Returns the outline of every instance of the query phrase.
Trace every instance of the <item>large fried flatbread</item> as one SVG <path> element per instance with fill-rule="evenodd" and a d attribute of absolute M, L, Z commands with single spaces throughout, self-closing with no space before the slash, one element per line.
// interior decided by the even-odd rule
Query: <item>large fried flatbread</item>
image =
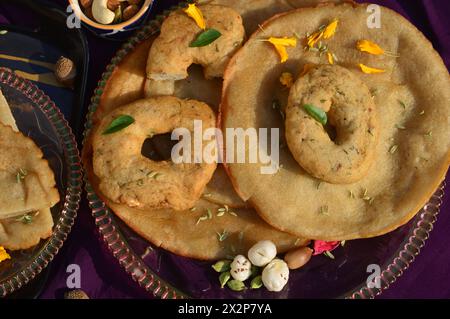
<path fill-rule="evenodd" d="M 55 180 L 54 175 L 38 146 L 29 138 L 18 132 L 14 132 L 11 127 L 0 124 L 0 219 L 18 216 L 28 212 L 50 207 L 54 206 L 59 200 L 59 193 L 55 186 Z M 21 171 L 26 173 L 22 180 L 18 181 L 17 174 Z"/>
<path fill-rule="evenodd" d="M 201 199 L 197 204 L 194 212 L 188 211 L 182 212 L 166 210 L 160 210 L 149 212 L 144 212 L 107 202 L 114 211 L 117 216 L 140 235 L 155 245 L 182 256 L 204 260 L 213 260 L 225 258 L 239 254 L 246 254 L 251 247 L 259 241 L 270 239 L 276 244 L 278 253 L 283 253 L 293 248 L 306 245 L 308 241 L 286 233 L 276 230 L 259 218 L 253 209 L 237 209 L 233 210 L 237 217 L 227 213 L 221 217 L 216 216 L 217 210 L 222 207 Z M 197 224 L 198 219 L 206 214 L 209 208 L 213 213 L 213 217 L 209 220 L 202 221 Z M 226 233 L 227 238 L 220 242 L 218 235 Z"/>
<path fill-rule="evenodd" d="M 339 61 L 339 65 L 346 67 L 362 80 L 373 92 L 379 112 L 380 140 L 376 150 L 376 157 L 368 175 L 354 184 L 344 185 L 321 184 L 305 172 L 293 158 L 287 148 L 281 149 L 280 160 L 283 168 L 275 175 L 260 175 L 261 164 L 227 164 L 233 183 L 245 200 L 249 200 L 268 223 L 281 230 L 309 238 L 327 240 L 340 240 L 376 236 L 391 231 L 410 220 L 427 201 L 442 181 L 448 168 L 450 155 L 450 81 L 448 72 L 441 59 L 424 36 L 404 18 L 387 8 L 381 7 L 381 29 L 371 29 L 367 27 L 367 5 L 342 4 L 296 10 L 279 16 L 262 25 L 266 33 L 257 32 L 233 58 L 226 72 L 224 83 L 222 118 L 223 128 L 278 127 L 285 128 L 277 111 L 272 108 L 273 94 L 279 86 L 280 73 L 287 71 L 297 75 L 306 63 L 328 63 L 325 55 L 320 57 L 316 52 L 305 52 L 301 44 L 296 48 L 288 48 L 289 58 L 287 63 L 281 65 L 277 53 L 272 46 L 258 40 L 269 35 L 278 37 L 309 34 L 336 18 L 340 20 L 336 35 L 326 42 Z M 376 56 L 358 52 L 355 47 L 356 40 L 370 39 L 386 50 L 399 53 L 400 57 Z M 385 74 L 364 74 L 357 68 L 359 63 L 387 70 Z M 391 151 L 396 144 L 397 151 Z"/>

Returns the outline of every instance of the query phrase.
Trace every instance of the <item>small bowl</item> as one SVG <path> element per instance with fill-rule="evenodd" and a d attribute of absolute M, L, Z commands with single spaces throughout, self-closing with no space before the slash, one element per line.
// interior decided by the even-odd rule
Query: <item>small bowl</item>
<path fill-rule="evenodd" d="M 109 25 L 101 24 L 87 17 L 81 9 L 79 4 L 79 0 L 68 0 L 75 14 L 82 22 L 84 26 L 98 36 L 110 39 L 122 40 L 126 38 L 134 31 L 139 28 L 148 16 L 152 6 L 155 0 L 145 0 L 137 14 L 136 14 L 130 19 L 126 21 L 119 24 L 111 24 Z"/>

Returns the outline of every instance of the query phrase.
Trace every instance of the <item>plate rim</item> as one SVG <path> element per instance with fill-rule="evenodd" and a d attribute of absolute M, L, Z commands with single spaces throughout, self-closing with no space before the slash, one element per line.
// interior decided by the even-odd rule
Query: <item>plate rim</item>
<path fill-rule="evenodd" d="M 155 273 L 132 249 L 118 227 L 114 214 L 98 196 L 95 192 L 86 173 L 84 179 L 88 200 L 97 228 L 102 240 L 122 267 L 138 285 L 154 296 L 163 299 L 193 298 L 186 293 L 170 284 Z M 372 299 L 378 296 L 400 277 L 411 264 L 424 246 L 437 219 L 444 194 L 446 184 L 444 180 L 423 208 L 415 214 L 415 219 L 417 219 L 397 251 L 382 268 L 379 278 L 380 288 L 369 287 L 367 283 L 363 283 L 345 294 L 342 298 L 351 299 Z M 101 77 L 95 90 L 88 109 L 83 136 L 83 148 L 87 140 L 87 138 L 92 127 L 92 118 L 98 106 L 106 84 L 115 69 L 125 56 L 139 44 L 158 32 L 163 21 L 171 12 L 186 6 L 187 2 L 181 2 L 156 16 L 126 41 L 113 57 Z"/>
<path fill-rule="evenodd" d="M 17 273 L 8 279 L 0 283 L 0 297 L 4 297 L 9 294 L 21 288 L 38 275 L 53 259 L 57 254 L 70 233 L 75 220 L 81 199 L 83 174 L 80 156 L 75 138 L 68 123 L 59 109 L 51 99 L 33 83 L 17 75 L 9 68 L 0 67 L 0 82 L 19 91 L 36 104 L 45 115 L 57 133 L 63 149 L 65 157 L 65 161 L 68 168 L 67 175 L 67 183 L 66 192 L 63 203 L 61 203 L 61 215 L 58 220 L 54 220 L 53 234 L 47 241 L 38 254 L 21 272 Z"/>

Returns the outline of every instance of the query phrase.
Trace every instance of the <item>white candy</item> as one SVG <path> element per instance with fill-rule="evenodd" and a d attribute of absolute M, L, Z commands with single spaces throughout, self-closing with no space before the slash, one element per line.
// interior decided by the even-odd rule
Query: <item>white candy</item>
<path fill-rule="evenodd" d="M 279 259 L 275 259 L 269 263 L 264 269 L 262 273 L 262 281 L 267 290 L 277 292 L 281 291 L 284 287 L 288 281 L 289 277 L 289 269 L 287 263 Z"/>
<path fill-rule="evenodd" d="M 241 281 L 245 281 L 246 280 L 250 277 L 251 273 L 251 264 L 250 262 L 245 256 L 241 255 L 237 255 L 231 264 L 231 268 L 230 272 L 232 277 L 237 280 Z"/>
<path fill-rule="evenodd" d="M 260 241 L 250 248 L 248 252 L 248 257 L 252 264 L 256 266 L 261 267 L 265 266 L 275 258 L 277 254 L 277 250 L 275 245 L 272 241 L 268 240 Z"/>

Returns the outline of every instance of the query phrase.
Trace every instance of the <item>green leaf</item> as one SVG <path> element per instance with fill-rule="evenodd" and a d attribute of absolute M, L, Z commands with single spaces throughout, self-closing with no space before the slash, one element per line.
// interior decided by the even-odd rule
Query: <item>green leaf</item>
<path fill-rule="evenodd" d="M 307 113 L 317 121 L 323 125 L 326 125 L 327 123 L 327 116 L 326 112 L 319 108 L 311 104 L 305 104 L 303 106 Z"/>
<path fill-rule="evenodd" d="M 190 43 L 189 47 L 201 47 L 206 46 L 213 42 L 217 39 L 222 35 L 220 32 L 215 29 L 207 29 L 198 35 L 196 39 L 192 42 Z"/>
<path fill-rule="evenodd" d="M 111 134 L 119 131 L 127 127 L 135 122 L 134 118 L 128 115 L 121 115 L 113 120 L 106 130 L 103 133 L 103 135 Z"/>
<path fill-rule="evenodd" d="M 228 232 L 224 230 L 222 233 L 220 233 L 216 232 L 218 240 L 220 241 L 218 242 L 222 242 L 224 241 L 228 238 L 229 234 Z"/>
<path fill-rule="evenodd" d="M 231 278 L 231 275 L 229 271 L 228 271 L 221 273 L 221 275 L 219 276 L 219 280 L 221 287 L 221 288 L 225 288 L 224 287 Z"/>
<path fill-rule="evenodd" d="M 229 271 L 231 267 L 230 268 L 231 262 L 231 260 L 222 260 L 217 262 L 211 267 L 217 272 L 222 272 Z"/>
<path fill-rule="evenodd" d="M 263 276 L 258 276 L 254 278 L 253 278 L 250 284 L 250 288 L 253 289 L 258 289 L 262 287 L 263 286 L 262 277 Z"/>
<path fill-rule="evenodd" d="M 24 224 L 31 224 L 33 222 L 33 218 L 37 216 L 40 213 L 37 211 L 35 212 L 33 212 L 27 213 L 21 216 L 14 221 L 21 222 Z"/>
<path fill-rule="evenodd" d="M 227 285 L 231 290 L 239 292 L 240 291 L 244 290 L 246 288 L 245 284 L 241 281 L 233 279 L 227 282 Z"/>

